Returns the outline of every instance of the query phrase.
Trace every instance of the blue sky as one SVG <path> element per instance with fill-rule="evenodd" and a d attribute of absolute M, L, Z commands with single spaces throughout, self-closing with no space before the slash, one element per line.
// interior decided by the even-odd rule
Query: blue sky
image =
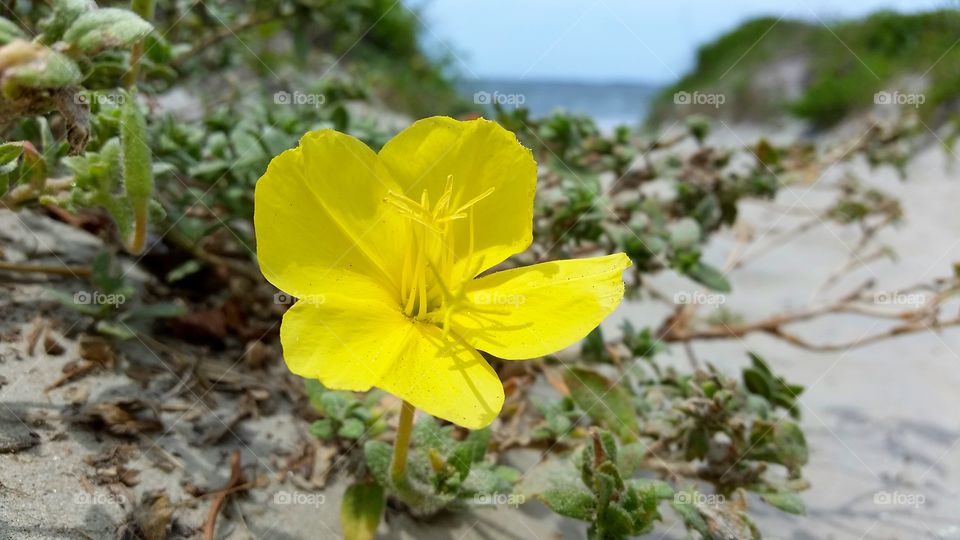
<path fill-rule="evenodd" d="M 691 67 L 697 46 L 734 27 L 745 19 L 762 15 L 783 16 L 819 21 L 858 16 L 883 8 L 913 11 L 956 5 L 948 0 L 566 0 L 403 0 L 407 5 L 420 7 L 428 31 L 425 36 L 427 46 L 438 53 L 451 52 L 457 57 L 457 68 L 465 77 L 496 77 L 598 81 L 638 81 L 660 83 L 671 81 Z"/>

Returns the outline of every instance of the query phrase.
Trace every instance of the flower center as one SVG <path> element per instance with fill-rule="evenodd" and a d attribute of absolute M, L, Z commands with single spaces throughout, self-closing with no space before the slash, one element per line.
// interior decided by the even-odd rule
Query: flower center
<path fill-rule="evenodd" d="M 418 201 L 399 193 L 389 192 L 383 200 L 392 206 L 408 220 L 410 243 L 401 273 L 400 304 L 407 317 L 447 327 L 447 319 L 452 307 L 463 299 L 462 285 L 472 277 L 468 267 L 456 272 L 455 236 L 453 228 L 456 221 L 466 219 L 469 223 L 467 261 L 472 260 L 474 232 L 472 206 L 492 194 L 495 188 L 489 189 L 478 196 L 459 206 L 454 206 L 453 177 L 449 175 L 443 193 L 436 202 L 432 204 L 427 190 L 423 190 Z"/>

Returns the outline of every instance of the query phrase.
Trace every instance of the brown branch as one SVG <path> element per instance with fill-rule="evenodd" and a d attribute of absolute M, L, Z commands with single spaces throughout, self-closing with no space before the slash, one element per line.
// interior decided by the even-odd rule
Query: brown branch
<path fill-rule="evenodd" d="M 235 449 L 232 453 L 230 458 L 231 472 L 230 478 L 227 484 L 221 489 L 212 493 L 214 499 L 208 512 L 204 527 L 204 540 L 214 540 L 216 520 L 220 510 L 229 495 L 239 491 L 242 491 L 250 487 L 245 480 L 241 466 L 240 459 L 240 451 Z"/>
<path fill-rule="evenodd" d="M 89 278 L 92 273 L 91 268 L 82 266 L 50 265 L 34 265 L 23 263 L 16 263 L 0 261 L 0 271 L 23 273 L 38 273 L 54 275 L 66 277 L 85 278 Z"/>

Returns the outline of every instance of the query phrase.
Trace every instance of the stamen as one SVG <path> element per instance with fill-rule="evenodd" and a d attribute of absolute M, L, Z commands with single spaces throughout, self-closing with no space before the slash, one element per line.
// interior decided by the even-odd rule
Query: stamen
<path fill-rule="evenodd" d="M 453 180 L 452 175 L 448 175 L 443 194 L 438 201 L 434 214 L 437 218 L 446 208 L 452 198 L 453 191 L 452 186 Z"/>
<path fill-rule="evenodd" d="M 479 266 L 479 261 L 473 262 L 475 247 L 475 226 L 473 218 L 473 206 L 494 192 L 494 188 L 488 189 L 453 211 L 454 188 L 452 175 L 448 175 L 443 191 L 435 204 L 431 204 L 429 191 L 424 188 L 418 201 L 402 193 L 388 192 L 383 200 L 409 221 L 412 241 L 410 254 L 405 258 L 401 276 L 400 298 L 402 309 L 406 316 L 437 324 L 447 332 L 450 326 L 450 318 L 458 306 L 467 302 L 462 286 L 472 276 L 470 267 Z M 451 233 L 451 222 L 469 218 L 469 249 L 463 270 L 469 275 L 455 276 L 454 268 L 458 258 L 455 249 L 455 235 Z"/>
<path fill-rule="evenodd" d="M 490 195 L 495 191 L 495 187 L 490 187 L 490 188 L 478 196 L 472 199 L 462 206 L 455 211 L 455 213 L 461 213 L 468 209 L 482 200 L 486 198 Z"/>

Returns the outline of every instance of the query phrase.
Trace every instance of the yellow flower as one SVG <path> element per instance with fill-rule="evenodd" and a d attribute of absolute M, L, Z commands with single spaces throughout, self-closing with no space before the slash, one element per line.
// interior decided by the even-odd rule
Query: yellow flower
<path fill-rule="evenodd" d="M 279 289 L 300 299 L 282 318 L 281 341 L 289 370 L 335 389 L 365 391 L 376 386 L 435 416 L 474 430 L 488 425 L 500 411 L 504 398 L 503 385 L 478 349 L 504 359 L 529 359 L 553 353 L 582 339 L 619 305 L 623 294 L 622 271 L 631 264 L 625 255 L 550 262 L 477 276 L 528 247 L 532 240 L 533 204 L 538 170 L 531 153 L 500 125 L 483 119 L 464 122 L 437 116 L 416 122 L 387 143 L 378 155 L 353 137 L 330 130 L 309 132 L 298 146 L 275 157 L 255 188 L 255 222 L 259 262 L 264 276 Z"/>

